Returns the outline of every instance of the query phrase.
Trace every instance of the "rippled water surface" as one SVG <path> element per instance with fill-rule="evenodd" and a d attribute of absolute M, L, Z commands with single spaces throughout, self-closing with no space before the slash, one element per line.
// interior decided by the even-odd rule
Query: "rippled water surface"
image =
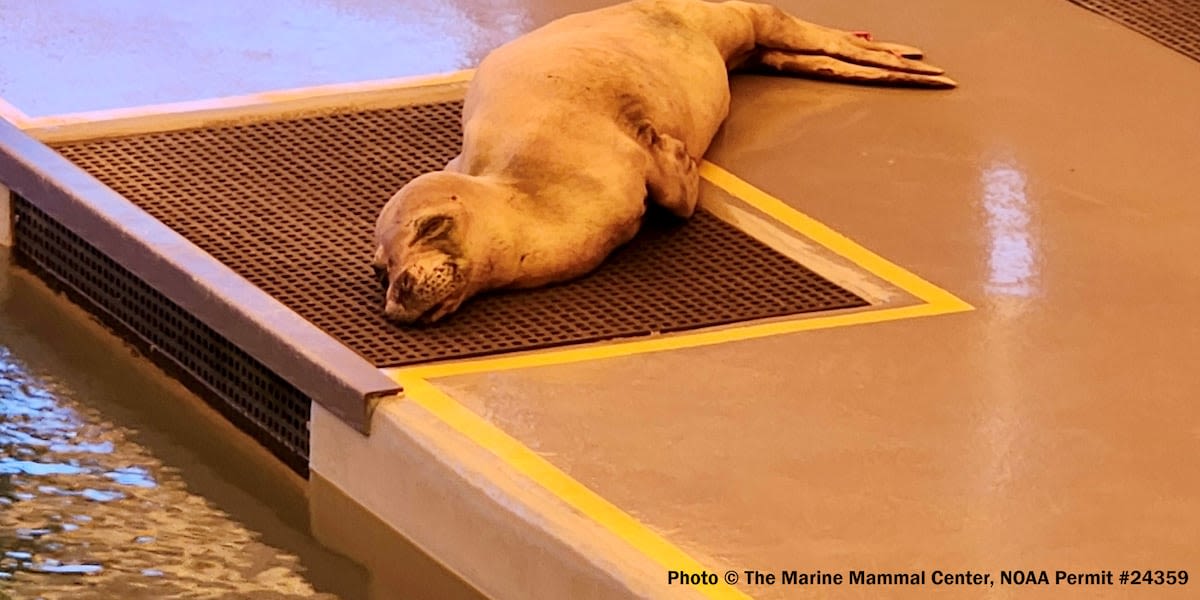
<path fill-rule="evenodd" d="M 319 597 L 301 575 L 296 557 L 260 542 L 253 533 L 189 490 L 177 474 L 128 436 L 127 432 L 72 398 L 74 394 L 52 380 L 33 375 L 8 348 L 0 347 L 0 518 L 0 576 L 16 589 L 47 595 L 60 593 L 112 599 L 143 591 L 145 596 L 221 597 L 267 591 L 293 597 Z"/>
<path fill-rule="evenodd" d="M 15 275 L 5 255 L 0 260 L 0 598 L 350 598 L 360 596 L 364 575 L 354 564 L 320 548 L 303 530 L 303 505 L 284 483 L 288 475 L 255 473 L 263 453 L 226 447 L 230 434 L 206 418 L 206 406 L 181 407 L 169 383 L 146 384 L 127 373 L 139 362 L 111 340 L 83 334 L 63 324 L 63 312 L 69 309 L 25 275 Z M 322 585 L 313 584 L 313 568 L 321 572 Z"/>

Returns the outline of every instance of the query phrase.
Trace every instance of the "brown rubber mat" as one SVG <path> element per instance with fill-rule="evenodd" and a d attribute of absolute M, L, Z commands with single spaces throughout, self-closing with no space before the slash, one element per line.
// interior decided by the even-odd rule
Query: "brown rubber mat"
<path fill-rule="evenodd" d="M 1196 60 L 1200 60 L 1200 1 L 1196 0 L 1070 0 L 1074 3 L 1110 18 Z"/>
<path fill-rule="evenodd" d="M 377 366 L 385 367 L 675 331 L 809 312 L 864 306 L 868 303 L 705 212 L 685 224 L 663 220 L 651 222 L 634 242 L 614 255 L 597 273 L 572 283 L 537 290 L 487 295 L 473 300 L 441 325 L 402 328 L 381 318 L 382 293 L 369 266 L 374 219 L 383 204 L 404 182 L 426 171 L 438 169 L 458 151 L 460 102 L 452 102 L 215 128 L 160 133 L 55 145 L 60 153 Z"/>

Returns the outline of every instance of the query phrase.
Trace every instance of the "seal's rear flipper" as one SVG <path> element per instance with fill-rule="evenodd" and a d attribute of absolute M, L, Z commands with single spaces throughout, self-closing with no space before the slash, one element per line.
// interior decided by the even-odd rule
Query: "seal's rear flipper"
<path fill-rule="evenodd" d="M 922 50 L 906 45 L 875 41 L 869 34 L 850 32 L 811 23 L 793 16 L 775 6 L 753 2 L 731 1 L 714 5 L 738 12 L 753 26 L 753 47 L 759 50 L 747 66 L 769 67 L 777 71 L 843 80 L 879 83 L 895 83 L 928 87 L 955 87 L 955 82 L 943 76 L 942 68 L 917 60 L 923 56 Z"/>
<path fill-rule="evenodd" d="M 870 42 L 877 49 L 887 51 L 904 58 L 913 59 L 923 59 L 924 53 L 921 49 L 906 45 L 886 42 L 876 42 L 870 32 L 866 31 L 852 31 L 851 34 L 855 37 L 866 42 Z"/>
<path fill-rule="evenodd" d="M 753 70 L 763 70 L 807 77 L 872 84 L 885 84 L 933 88 L 952 88 L 958 86 L 954 80 L 946 76 L 898 71 L 846 62 L 829 56 L 803 54 L 773 49 L 757 51 L 743 67 Z"/>

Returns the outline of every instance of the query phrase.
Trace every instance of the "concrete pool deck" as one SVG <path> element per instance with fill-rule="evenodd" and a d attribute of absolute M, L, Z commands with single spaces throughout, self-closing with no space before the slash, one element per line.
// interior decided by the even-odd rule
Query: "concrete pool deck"
<path fill-rule="evenodd" d="M 779 3 L 807 18 L 922 46 L 964 86 L 946 94 L 852 87 L 783 79 L 738 78 L 733 113 L 707 158 L 727 171 L 977 309 L 947 316 L 790 331 L 759 337 L 717 334 L 710 344 L 616 350 L 584 350 L 566 360 L 550 352 L 467 369 L 438 367 L 401 376 L 408 396 L 381 402 L 372 424 L 378 434 L 363 439 L 317 408 L 313 421 L 313 471 L 330 480 L 486 592 L 514 598 L 535 589 L 549 597 L 606 597 L 621 589 L 646 596 L 859 597 L 1010 597 L 1014 588 L 824 586 L 800 589 L 769 585 L 666 587 L 667 570 L 876 572 L 1037 570 L 1184 569 L 1195 566 L 1200 519 L 1196 517 L 1200 428 L 1192 404 L 1200 326 L 1190 314 L 1200 295 L 1195 189 L 1199 189 L 1200 65 L 1065 1 L 1023 0 L 1000 6 L 922 0 L 910 3 Z M 83 112 L 333 82 L 257 80 L 242 55 L 212 61 L 242 71 L 244 89 L 229 90 L 203 78 L 175 96 L 139 95 L 132 83 L 115 101 L 76 93 L 79 82 L 1 81 L 0 94 L 26 115 L 26 129 L 55 112 Z M 420 9 L 394 18 L 436 37 L 451 29 L 487 45 L 577 7 L 514 3 L 473 21 L 471 5 L 429 3 L 458 10 L 467 20 L 423 18 Z M 1119 588 L 1061 587 L 1054 597 L 1124 595 Z M 389 22 L 366 4 L 345 3 L 346 14 Z M 129 77 L 146 90 L 180 85 L 166 72 L 156 84 Z M 479 56 L 463 51 L 453 69 Z"/>

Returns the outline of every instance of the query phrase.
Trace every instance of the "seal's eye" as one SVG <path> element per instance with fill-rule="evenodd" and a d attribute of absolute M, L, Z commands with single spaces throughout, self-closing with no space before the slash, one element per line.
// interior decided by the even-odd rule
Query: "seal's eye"
<path fill-rule="evenodd" d="M 453 220 L 450 216 L 444 215 L 434 215 L 424 219 L 417 223 L 417 232 L 413 241 L 428 239 L 440 236 L 444 234 L 450 230 L 453 224 Z"/>

